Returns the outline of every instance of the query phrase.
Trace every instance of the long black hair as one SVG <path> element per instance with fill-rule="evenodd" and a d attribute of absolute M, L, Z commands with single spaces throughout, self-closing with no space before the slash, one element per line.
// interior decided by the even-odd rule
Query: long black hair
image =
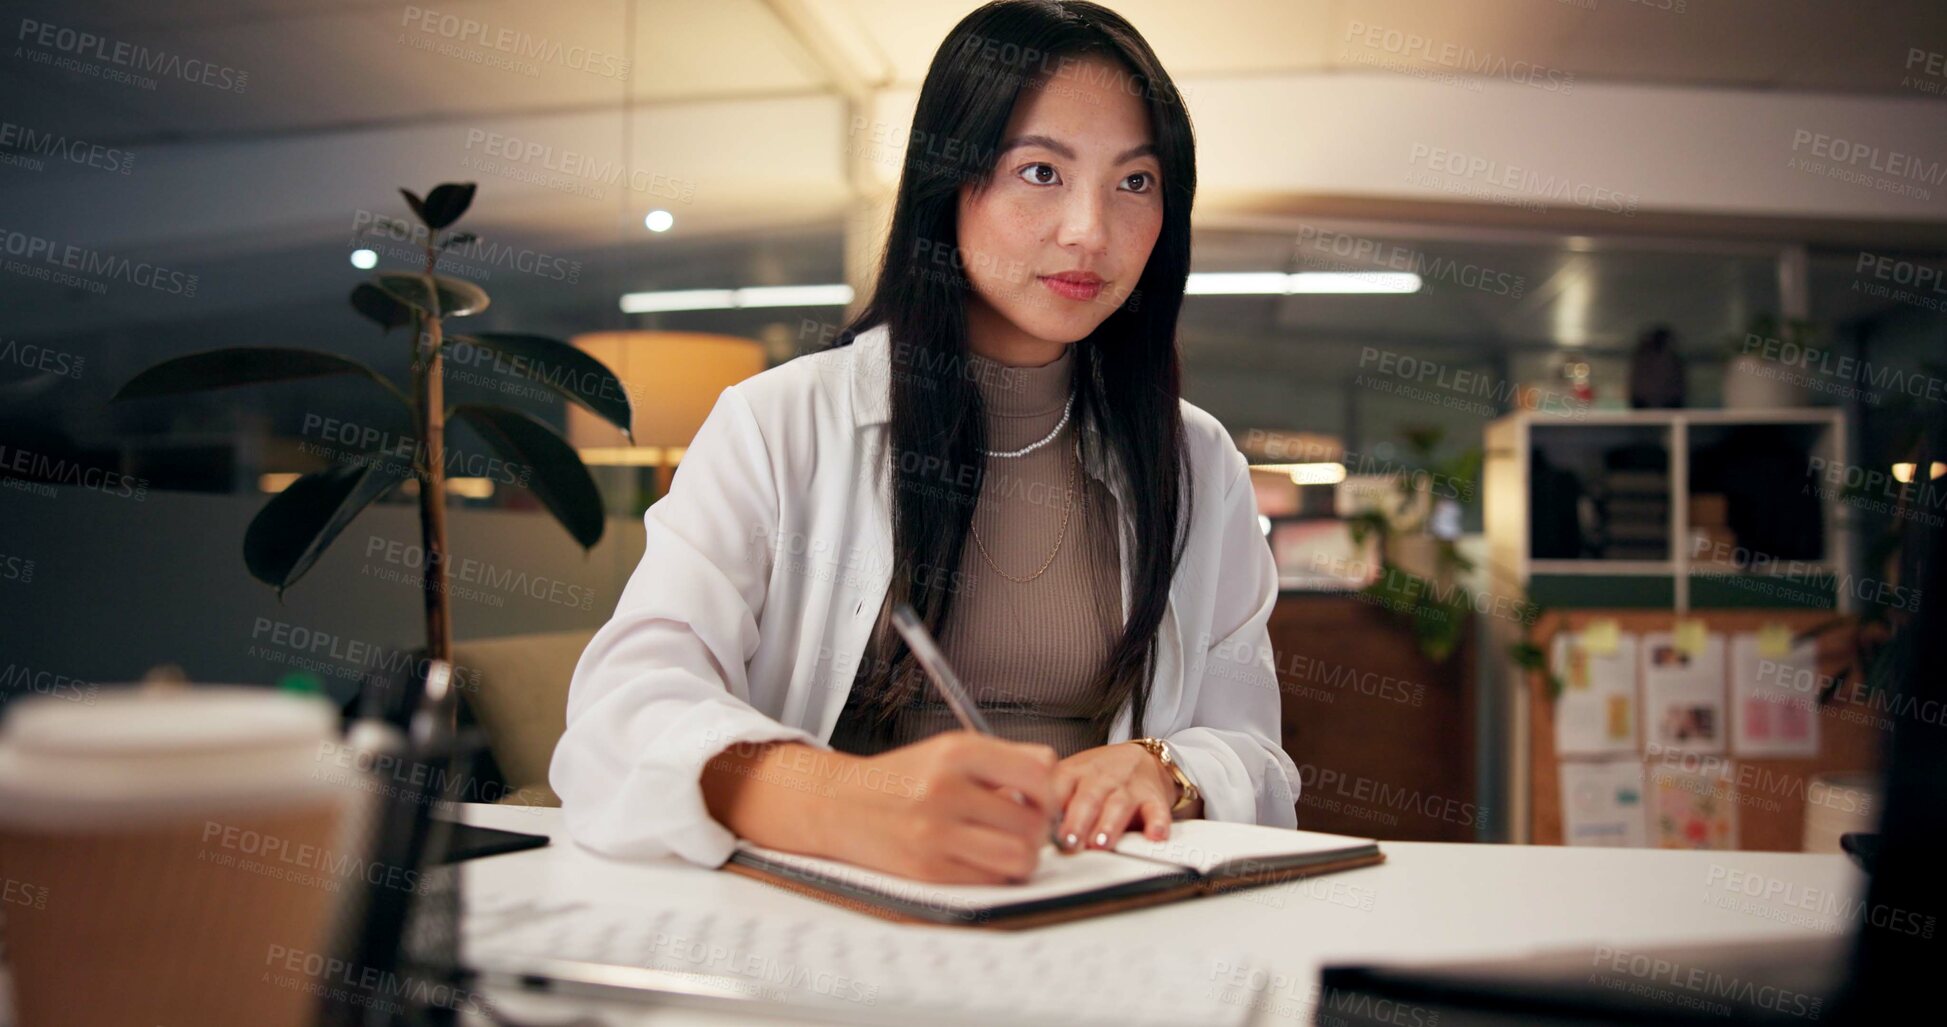
<path fill-rule="evenodd" d="M 1079 72 L 1084 58 L 1103 60 L 1129 73 L 1123 85 L 1145 101 L 1161 170 L 1164 212 L 1161 231 L 1134 290 L 1091 334 L 1075 343 L 1076 416 L 1096 426 L 1125 487 L 1123 511 L 1133 520 L 1129 616 L 1096 678 L 1105 696 L 1094 723 L 1107 731 L 1125 703 L 1133 703 L 1133 728 L 1141 733 L 1158 635 L 1189 515 L 1175 330 L 1190 262 L 1190 218 L 1196 183 L 1193 133 L 1182 98 L 1146 41 L 1118 13 L 1084 0 L 999 0 L 972 11 L 951 30 L 933 57 L 918 99 L 886 244 L 869 302 L 835 337 L 838 346 L 883 323 L 891 337 L 889 453 L 881 471 L 894 474 L 892 580 L 856 686 L 865 690 L 864 703 L 886 718 L 911 698 L 916 684 L 911 655 L 885 622 L 892 605 L 908 601 L 937 636 L 952 604 L 962 553 L 984 472 L 985 410 L 976 384 L 963 372 L 968 354 L 966 304 L 971 285 L 962 272 L 966 258 L 958 248 L 957 191 L 965 183 L 980 191 L 990 185 L 1005 128 L 1021 93 Z"/>

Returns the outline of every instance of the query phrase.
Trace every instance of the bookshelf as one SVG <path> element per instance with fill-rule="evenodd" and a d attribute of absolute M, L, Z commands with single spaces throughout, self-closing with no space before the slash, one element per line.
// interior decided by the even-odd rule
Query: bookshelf
<path fill-rule="evenodd" d="M 1491 422 L 1484 431 L 1483 514 L 1487 551 L 1486 586 L 1493 594 L 1530 600 L 1551 611 L 1672 618 L 1699 611 L 1786 615 L 1793 622 L 1851 612 L 1849 520 L 1835 490 L 1821 487 L 1817 460 L 1840 466 L 1848 457 L 1845 417 L 1837 408 L 1785 408 L 1770 410 L 1687 410 L 1577 411 L 1573 416 L 1522 410 Z M 1537 842 L 1535 827 L 1552 819 L 1539 805 L 1558 796 L 1552 758 L 1542 766 L 1534 739 L 1547 731 L 1551 706 L 1506 651 L 1528 633 L 1522 624 L 1485 617 L 1483 729 L 1501 764 L 1489 771 L 1498 780 L 1507 841 Z"/>

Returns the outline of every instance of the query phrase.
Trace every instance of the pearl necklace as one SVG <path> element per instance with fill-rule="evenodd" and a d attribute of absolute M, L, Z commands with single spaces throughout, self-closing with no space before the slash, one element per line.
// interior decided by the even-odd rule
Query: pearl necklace
<path fill-rule="evenodd" d="M 991 451 L 980 447 L 979 452 L 986 456 L 1001 458 L 1014 458 L 1027 455 L 1043 447 L 1056 438 L 1068 422 L 1072 413 L 1075 397 L 1072 391 L 1065 405 L 1062 416 L 1050 432 L 1040 440 L 1022 448 L 1009 451 Z"/>

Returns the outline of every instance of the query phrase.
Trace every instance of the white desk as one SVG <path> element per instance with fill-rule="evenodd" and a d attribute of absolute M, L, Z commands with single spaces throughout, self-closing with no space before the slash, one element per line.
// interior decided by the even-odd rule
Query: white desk
<path fill-rule="evenodd" d="M 1386 864 L 1318 878 L 1036 929 L 1044 937 L 1072 936 L 1078 941 L 1179 941 L 1203 948 L 1244 950 L 1254 964 L 1243 971 L 1271 981 L 1263 1004 L 1272 1022 L 1310 1023 L 1318 970 L 1322 964 L 1345 961 L 1518 955 L 1539 949 L 1605 945 L 1624 950 L 1680 943 L 1814 938 L 1851 930 L 1844 916 L 1863 893 L 1866 878 L 1843 856 L 1383 842 Z M 607 860 L 574 846 L 560 829 L 558 810 L 468 804 L 463 813 L 470 822 L 555 837 L 547 848 L 468 863 L 464 887 L 553 901 L 581 901 L 657 909 L 669 903 L 799 918 L 819 916 L 881 922 L 742 877 L 674 862 L 626 863 Z M 728 1023 L 734 1021 L 699 1012 L 576 1003 L 611 1025 Z M 495 992 L 489 997 L 510 1013 L 557 1020 L 565 1007 L 559 998 Z M 958 929 L 913 925 L 914 932 Z M 1213 986 L 1224 971 L 1212 967 Z"/>

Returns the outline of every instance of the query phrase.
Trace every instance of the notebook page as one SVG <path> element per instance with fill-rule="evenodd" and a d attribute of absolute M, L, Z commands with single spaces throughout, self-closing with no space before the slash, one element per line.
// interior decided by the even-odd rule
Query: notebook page
<path fill-rule="evenodd" d="M 790 869 L 929 907 L 949 911 L 975 911 L 1042 899 L 1094 891 L 1172 875 L 1170 868 L 1148 862 L 1123 858 L 1112 852 L 1091 849 L 1067 855 L 1050 844 L 1043 847 L 1036 870 L 1027 882 L 1021 884 L 985 885 L 949 884 L 921 881 L 880 872 L 832 860 L 769 849 L 739 839 L 738 848 Z"/>
<path fill-rule="evenodd" d="M 1134 831 L 1125 834 L 1115 847 L 1117 852 L 1192 867 L 1205 874 L 1231 861 L 1272 861 L 1299 855 L 1373 846 L 1373 839 L 1325 833 L 1301 831 L 1232 822 L 1193 819 L 1173 822 L 1169 839 L 1157 843 Z"/>

